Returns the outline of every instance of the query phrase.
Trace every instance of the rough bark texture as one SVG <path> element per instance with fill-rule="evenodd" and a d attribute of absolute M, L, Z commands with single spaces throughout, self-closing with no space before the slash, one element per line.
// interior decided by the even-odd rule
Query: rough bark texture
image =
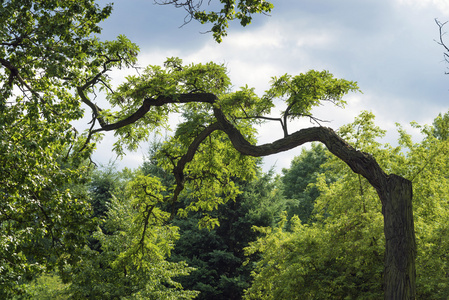
<path fill-rule="evenodd" d="M 379 196 L 383 199 L 384 229 L 386 241 L 384 278 L 385 299 L 415 299 L 416 295 L 415 284 L 415 260 L 416 254 L 414 225 L 412 207 L 412 186 L 411 182 L 401 177 L 394 175 L 390 175 L 384 188 L 379 192 Z"/>

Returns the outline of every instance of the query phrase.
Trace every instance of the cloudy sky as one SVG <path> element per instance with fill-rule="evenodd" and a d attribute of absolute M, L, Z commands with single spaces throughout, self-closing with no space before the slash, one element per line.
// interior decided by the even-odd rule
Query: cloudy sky
<path fill-rule="evenodd" d="M 275 7 L 271 16 L 256 16 L 250 26 L 242 28 L 237 24 L 231 24 L 228 35 L 220 45 L 214 42 L 211 34 L 205 34 L 209 27 L 194 21 L 182 27 L 185 11 L 169 6 L 158 6 L 151 0 L 116 0 L 112 17 L 103 23 L 102 39 L 113 39 L 122 33 L 139 45 L 141 49 L 139 64 L 143 66 L 150 64 L 162 64 L 166 57 L 177 56 L 183 59 L 185 63 L 212 61 L 225 64 L 228 68 L 231 79 L 237 88 L 246 84 L 253 87 L 261 94 L 267 87 L 271 77 L 288 73 L 294 75 L 313 69 L 328 70 L 337 77 L 357 81 L 363 93 L 347 95 L 348 106 L 344 109 L 336 109 L 329 106 L 321 107 L 314 112 L 317 117 L 331 121 L 325 125 L 336 129 L 343 124 L 350 123 L 363 110 L 372 111 L 376 116 L 377 125 L 389 131 L 384 142 L 394 143 L 397 137 L 395 133 L 395 122 L 401 123 L 405 128 L 412 121 L 429 125 L 436 116 L 449 110 L 449 75 L 444 74 L 449 66 L 443 62 L 443 48 L 436 43 L 439 36 L 435 18 L 443 22 L 449 21 L 449 0 L 272 0 Z M 265 158 L 265 171 L 274 165 L 277 171 L 289 166 L 292 157 L 300 153 L 299 148 Z M 113 139 L 110 135 L 98 147 L 94 160 L 104 164 L 115 155 L 110 151 Z M 282 134 L 276 123 L 260 128 L 259 143 L 271 142 Z M 146 145 L 142 145 L 141 149 L 118 162 L 119 166 L 137 167 L 147 151 Z M 295 123 L 296 128 L 312 126 L 305 120 Z M 101 6 L 111 1 L 100 1 Z M 449 31 L 449 22 L 445 30 Z M 117 83 L 122 78 L 118 75 Z M 449 45 L 449 32 L 447 39 Z"/>

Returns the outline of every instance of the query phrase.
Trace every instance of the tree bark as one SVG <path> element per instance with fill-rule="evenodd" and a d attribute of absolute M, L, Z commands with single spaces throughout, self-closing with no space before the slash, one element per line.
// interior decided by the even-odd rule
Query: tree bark
<path fill-rule="evenodd" d="M 415 280 L 416 276 L 415 269 L 415 260 L 416 254 L 414 225 L 412 207 L 412 183 L 409 181 L 397 175 L 389 175 L 385 186 L 378 192 L 382 202 L 382 207 L 384 218 L 384 231 L 386 242 L 384 269 L 384 299 L 415 299 L 416 295 L 416 289 Z"/>

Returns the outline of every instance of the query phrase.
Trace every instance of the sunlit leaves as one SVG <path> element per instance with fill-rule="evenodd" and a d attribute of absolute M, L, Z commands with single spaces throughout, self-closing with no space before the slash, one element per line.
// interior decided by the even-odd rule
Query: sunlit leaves
<path fill-rule="evenodd" d="M 304 74 L 293 76 L 286 74 L 277 78 L 273 78 L 271 88 L 267 90 L 264 96 L 269 99 L 278 98 L 284 99 L 288 106 L 283 114 L 290 119 L 294 119 L 299 117 L 310 116 L 312 108 L 319 105 L 325 101 L 329 101 L 335 105 L 343 107 L 347 102 L 342 97 L 349 92 L 359 90 L 355 82 L 334 78 L 332 74 L 327 71 L 320 71 L 311 70 Z"/>
<path fill-rule="evenodd" d="M 10 293 L 19 293 L 21 285 L 41 271 L 76 261 L 79 249 L 85 242 L 85 236 L 91 228 L 90 211 L 85 192 L 81 186 L 87 179 L 89 168 L 83 163 L 92 150 L 91 146 L 85 147 L 86 151 L 74 154 L 74 150 L 81 148 L 79 136 L 69 123 L 73 120 L 78 119 L 83 115 L 79 100 L 73 93 L 73 87 L 93 74 L 94 70 L 88 71 L 90 62 L 98 58 L 98 48 L 100 44 L 92 35 L 101 31 L 97 24 L 111 13 L 111 6 L 101 8 L 92 1 L 19 1 L 11 0 L 2 2 L 0 13 L 0 39 L 2 43 L 0 53 L 0 99 L 0 211 L 2 254 L 0 282 L 2 297 Z"/>
<path fill-rule="evenodd" d="M 203 220 L 201 222 L 201 226 L 211 227 L 215 226 L 216 221 L 209 217 L 207 213 L 217 208 L 218 205 L 234 199 L 240 192 L 238 188 L 234 183 L 232 179 L 236 177 L 246 181 L 254 177 L 255 171 L 255 162 L 254 158 L 243 156 L 233 148 L 225 134 L 220 132 L 214 132 L 198 148 L 191 162 L 186 165 L 184 170 L 185 182 L 185 193 L 193 201 L 184 208 L 181 208 L 178 213 L 185 217 L 188 211 L 201 211 L 206 213 Z M 187 119 L 186 123 L 191 125 L 185 127 L 181 124 L 182 131 L 177 131 L 177 136 L 173 137 L 170 141 L 165 142 L 157 155 L 161 167 L 167 170 L 172 169 L 186 151 L 195 135 L 198 125 L 201 129 L 201 123 L 195 123 L 195 120 L 200 122 L 205 121 L 200 119 Z"/>
<path fill-rule="evenodd" d="M 449 138 L 449 128 L 448 130 L 449 124 L 448 126 L 449 120 L 449 112 L 448 112 L 443 115 L 439 114 L 435 119 L 433 123 L 434 133 L 433 133 L 438 139 L 445 140 Z"/>
<path fill-rule="evenodd" d="M 139 76 L 128 76 L 126 82 L 121 84 L 116 92 L 109 95 L 112 105 L 124 106 L 139 104 L 145 99 L 156 98 L 160 96 L 172 96 L 185 93 L 212 93 L 220 95 L 226 91 L 230 84 L 229 79 L 226 74 L 226 70 L 224 66 L 213 63 L 183 65 L 179 58 L 168 58 L 163 67 L 159 66 L 151 65 L 145 68 Z"/>
<path fill-rule="evenodd" d="M 449 213 L 449 204 L 447 196 L 449 192 L 449 179 L 447 175 L 449 171 L 448 157 L 449 145 L 444 133 L 448 131 L 447 117 L 440 114 L 435 119 L 432 126 L 421 126 L 412 122 L 413 127 L 420 130 L 424 140 L 415 143 L 409 134 L 399 127 L 400 135 L 399 142 L 404 148 L 406 154 L 403 164 L 398 165 L 396 171 L 413 182 L 413 194 L 414 200 L 413 205 L 418 255 L 417 256 L 417 288 L 422 298 L 436 299 L 448 296 L 449 288 L 447 281 L 447 271 L 449 267 L 447 246 L 449 242 L 447 238 Z"/>
<path fill-rule="evenodd" d="M 69 165 L 75 161 L 65 159 L 70 147 L 67 143 L 72 139 L 71 132 L 64 124 L 51 123 L 44 121 L 32 120 L 25 117 L 17 120 L 12 128 L 4 126 L 0 132 L 0 163 L 1 167 L 0 178 L 0 212 L 0 226 L 2 230 L 0 241 L 2 245 L 2 262 L 3 272 L 0 273 L 0 284 L 2 292 L 7 293 L 18 289 L 18 283 L 31 279 L 34 272 L 43 271 L 59 263 L 63 265 L 67 259 L 72 260 L 77 258 L 76 248 L 84 244 L 85 234 L 92 224 L 89 218 L 89 208 L 84 190 L 78 187 L 87 180 L 88 168 L 77 162 L 77 169 L 71 169 Z M 71 251 L 71 255 L 59 260 L 59 255 Z M 5 125 L 9 123 L 7 116 L 0 116 Z M 15 111 L 18 107 L 11 107 L 10 112 Z"/>
<path fill-rule="evenodd" d="M 310 184 L 320 191 L 314 207 L 314 222 L 307 225 L 302 224 L 299 219 L 292 218 L 291 232 L 285 231 L 283 223 L 272 229 L 268 228 L 264 229 L 267 235 L 248 248 L 249 253 L 258 249 L 264 254 L 258 265 L 253 285 L 247 292 L 247 299 L 327 299 L 348 297 L 370 299 L 377 299 L 382 296 L 381 277 L 383 266 L 383 238 L 382 225 L 383 219 L 375 192 L 366 181 L 353 172 L 339 160 L 328 158 L 321 168 L 325 173 L 315 177 L 315 181 Z M 378 130 L 374 125 L 369 113 L 363 113 L 355 122 L 340 130 L 351 141 L 358 142 L 359 150 L 366 151 L 369 144 L 374 141 Z"/>
<path fill-rule="evenodd" d="M 261 121 L 254 117 L 263 116 L 269 114 L 274 106 L 274 104 L 271 100 L 266 97 L 261 98 L 256 94 L 254 89 L 247 86 L 245 86 L 234 92 L 228 93 L 222 96 L 219 101 L 221 108 L 223 112 L 230 115 L 234 120 L 239 119 L 244 119 L 251 120 L 253 122 Z"/>
<path fill-rule="evenodd" d="M 219 96 L 227 92 L 230 82 L 224 66 L 212 63 L 183 65 L 179 58 L 168 58 L 163 67 L 150 65 L 143 70 L 139 76 L 128 76 L 125 82 L 113 92 L 108 92 L 108 98 L 110 102 L 118 111 L 114 113 L 111 122 L 122 120 L 136 112 L 142 105 L 142 101 L 149 101 L 150 109 L 130 126 L 117 129 L 114 133 L 122 138 L 117 142 L 115 150 L 122 154 L 122 148 L 135 149 L 140 141 L 145 141 L 150 131 L 159 131 L 166 126 L 169 114 L 179 112 L 180 106 L 176 101 L 181 94 L 191 94 L 195 103 L 194 94 L 204 93 L 213 94 Z M 200 114 L 207 114 L 212 115 L 212 105 L 205 103 L 184 104 L 186 115 L 195 110 Z M 176 99 L 164 105 L 160 104 L 151 106 L 151 102 L 161 98 Z M 199 96 L 197 102 L 202 101 Z"/>
<path fill-rule="evenodd" d="M 22 77 L 30 80 L 42 76 L 62 78 L 72 75 L 73 67 L 82 67 L 85 63 L 85 56 L 92 56 L 92 45 L 96 42 L 90 35 L 101 32 L 98 23 L 108 17 L 111 11 L 111 5 L 102 9 L 92 1 L 18 1 L 12 0 L 4 2 L 0 15 L 0 19 L 2 26 L 0 33 L 6 52 L 3 58 L 18 69 Z M 7 89 L 7 84 L 2 86 Z"/>

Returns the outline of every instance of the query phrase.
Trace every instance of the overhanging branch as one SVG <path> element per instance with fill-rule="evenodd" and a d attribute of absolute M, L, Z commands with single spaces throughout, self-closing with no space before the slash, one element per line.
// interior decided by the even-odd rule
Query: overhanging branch
<path fill-rule="evenodd" d="M 217 120 L 217 124 L 210 125 L 193 141 L 187 153 L 182 157 L 174 171 L 177 178 L 177 182 L 181 192 L 182 188 L 183 177 L 181 173 L 186 163 L 192 160 L 195 152 L 201 142 L 214 131 L 218 129 L 223 131 L 227 134 L 236 150 L 243 154 L 258 157 L 266 156 L 289 150 L 309 142 L 322 142 L 329 150 L 329 151 L 345 162 L 354 172 L 365 177 L 379 193 L 383 184 L 388 177 L 371 155 L 357 150 L 347 143 L 330 128 L 326 127 L 313 127 L 300 130 L 273 142 L 261 145 L 253 145 L 249 143 L 236 127 L 228 120 L 221 110 L 216 104 L 217 96 L 211 93 L 189 93 L 172 96 L 160 96 L 156 98 L 146 98 L 141 106 L 136 112 L 124 119 L 112 124 L 107 124 L 98 129 L 92 131 L 93 133 L 103 131 L 109 131 L 118 129 L 131 124 L 142 118 L 153 107 L 176 103 L 208 103 L 213 105 L 214 113 Z"/>
<path fill-rule="evenodd" d="M 366 153 L 357 150 L 347 143 L 330 128 L 326 127 L 313 127 L 300 130 L 274 142 L 256 146 L 249 143 L 235 126 L 228 121 L 220 109 L 215 108 L 214 113 L 223 131 L 227 134 L 235 148 L 243 154 L 258 157 L 267 156 L 289 150 L 309 142 L 322 142 L 329 150 L 329 151 L 342 160 L 355 172 L 363 176 L 374 186 L 379 193 L 383 183 L 387 179 L 386 175 L 372 156 Z"/>
<path fill-rule="evenodd" d="M 100 128 L 93 131 L 93 132 L 108 131 L 115 130 L 131 124 L 144 117 L 151 107 L 155 107 L 162 106 L 167 104 L 184 103 L 191 103 L 195 102 L 200 103 L 209 103 L 213 104 L 217 98 L 214 94 L 210 93 L 190 93 L 186 94 L 180 94 L 173 97 L 164 96 L 160 96 L 156 98 L 146 98 L 143 102 L 140 108 L 135 112 L 126 118 L 115 123 L 110 124 L 106 124 Z"/>

